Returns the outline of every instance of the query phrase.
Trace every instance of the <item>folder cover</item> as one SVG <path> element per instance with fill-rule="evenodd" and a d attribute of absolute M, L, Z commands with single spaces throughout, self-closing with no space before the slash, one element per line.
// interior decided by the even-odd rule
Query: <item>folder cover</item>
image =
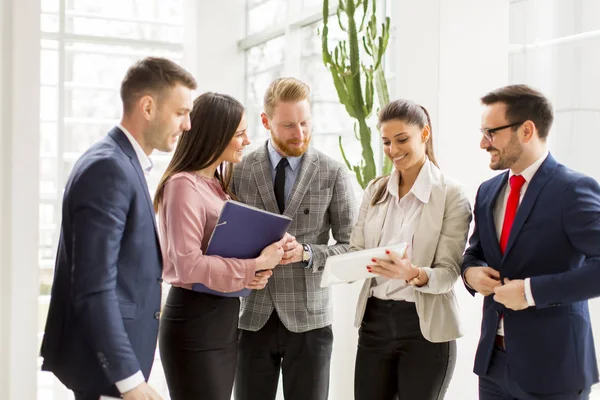
<path fill-rule="evenodd" d="M 378 258 L 389 261 L 390 257 L 385 254 L 385 250 L 390 250 L 403 257 L 407 247 L 406 242 L 392 245 L 350 252 L 339 255 L 328 257 L 325 265 L 321 282 L 321 287 L 326 287 L 334 284 L 351 282 L 368 278 L 379 276 L 367 271 L 366 267 L 373 264 L 372 258 Z"/>
<path fill-rule="evenodd" d="M 258 257 L 264 248 L 282 238 L 287 231 L 292 219 L 286 216 L 269 212 L 232 200 L 227 200 L 222 209 L 218 221 L 212 234 L 205 255 L 216 255 L 227 258 L 250 259 Z M 191 287 L 195 291 L 226 297 L 247 297 L 250 293 L 251 289 L 245 289 L 235 292 L 226 293 L 215 291 L 200 283 L 196 283 Z"/>

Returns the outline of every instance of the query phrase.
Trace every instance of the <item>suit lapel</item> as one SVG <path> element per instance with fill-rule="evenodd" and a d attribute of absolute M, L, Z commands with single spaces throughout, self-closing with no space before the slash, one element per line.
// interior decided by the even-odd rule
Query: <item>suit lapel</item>
<path fill-rule="evenodd" d="M 504 201 L 499 197 L 508 180 L 508 170 L 495 178 L 491 188 L 490 187 L 491 195 L 483 204 L 485 225 L 487 225 L 488 229 L 480 229 L 480 234 L 485 241 L 491 245 L 489 247 L 492 252 L 491 256 L 496 260 L 502 260 L 502 254 L 497 236 L 497 229 L 494 216 L 494 210 L 498 201 Z M 492 265 L 496 265 L 496 263 L 488 262 Z"/>
<path fill-rule="evenodd" d="M 251 167 L 252 173 L 255 179 L 257 187 L 263 203 L 265 210 L 279 214 L 280 212 L 277 205 L 274 193 L 272 177 L 271 164 L 266 143 L 255 153 L 254 161 Z"/>
<path fill-rule="evenodd" d="M 122 131 L 117 126 L 109 132 L 109 136 L 115 140 L 124 153 L 128 156 L 143 189 L 149 211 L 151 215 L 154 228 L 158 237 L 158 233 L 154 210 L 147 183 L 147 181 L 143 172 L 136 153 L 128 139 Z"/>
<path fill-rule="evenodd" d="M 517 238 L 519 233 L 528 217 L 540 193 L 543 188 L 553 175 L 557 166 L 556 160 L 549 154 L 533 177 L 527 188 L 523 199 L 517 210 L 517 213 L 514 220 L 505 252 L 504 257 L 509 253 Z"/>
<path fill-rule="evenodd" d="M 434 257 L 442 227 L 445 208 L 446 196 L 445 184 L 443 183 L 441 174 L 435 166 L 431 164 L 431 173 L 432 185 L 431 194 L 428 202 L 423 205 L 423 207 L 418 227 L 413 237 L 413 242 L 408 245 L 413 245 L 412 254 L 412 259 L 414 264 L 420 266 L 431 266 Z"/>
<path fill-rule="evenodd" d="M 318 161 L 318 155 L 310 147 L 303 156 L 301 161 L 300 168 L 298 175 L 290 193 L 284 215 L 291 217 L 293 217 L 298 209 L 302 200 L 316 174 L 319 168 Z"/>

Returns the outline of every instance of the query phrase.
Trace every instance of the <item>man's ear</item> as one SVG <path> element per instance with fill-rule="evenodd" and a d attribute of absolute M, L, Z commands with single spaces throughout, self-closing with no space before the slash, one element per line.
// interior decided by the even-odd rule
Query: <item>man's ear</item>
<path fill-rule="evenodd" d="M 146 120 L 151 120 L 154 116 L 156 109 L 156 103 L 151 95 L 148 94 L 141 97 L 138 102 L 138 106 L 142 114 Z"/>
<path fill-rule="evenodd" d="M 261 121 L 263 125 L 265 128 L 266 129 L 270 131 L 271 130 L 270 125 L 269 119 L 265 112 L 261 113 Z"/>
<path fill-rule="evenodd" d="M 526 120 L 522 125 L 523 138 L 524 142 L 529 142 L 533 137 L 537 129 L 534 122 L 530 120 Z"/>

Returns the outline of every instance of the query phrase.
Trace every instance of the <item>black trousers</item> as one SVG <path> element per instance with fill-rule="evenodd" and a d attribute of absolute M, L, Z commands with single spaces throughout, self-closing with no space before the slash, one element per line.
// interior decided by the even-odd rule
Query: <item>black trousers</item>
<path fill-rule="evenodd" d="M 331 326 L 300 333 L 291 332 L 283 324 L 278 317 L 275 310 L 263 328 L 256 332 L 241 330 L 238 365 L 235 381 L 235 400 L 275 400 L 281 367 L 283 378 L 283 387 L 285 400 L 324 400 L 328 398 L 330 370 L 330 362 L 332 349 L 333 337 Z"/>
<path fill-rule="evenodd" d="M 571 393 L 542 394 L 528 393 L 523 390 L 518 383 L 509 378 L 507 360 L 505 351 L 499 348 L 494 348 L 487 374 L 488 375 L 479 377 L 479 399 L 482 400 L 588 400 L 591 392 L 591 388 L 583 388 L 577 392 Z"/>
<path fill-rule="evenodd" d="M 453 374 L 456 361 L 456 342 L 433 343 L 426 340 L 421 333 L 418 317 L 414 303 L 401 301 L 386 301 L 371 297 L 368 301 L 364 317 L 360 328 L 355 371 L 355 400 L 436 400 L 444 398 L 450 380 Z"/>
<path fill-rule="evenodd" d="M 175 287 L 171 287 L 162 315 L 159 331 L 159 349 L 171 400 L 190 400 L 194 399 L 213 400 L 230 400 L 234 381 L 238 348 L 238 335 L 239 299 L 216 296 Z"/>

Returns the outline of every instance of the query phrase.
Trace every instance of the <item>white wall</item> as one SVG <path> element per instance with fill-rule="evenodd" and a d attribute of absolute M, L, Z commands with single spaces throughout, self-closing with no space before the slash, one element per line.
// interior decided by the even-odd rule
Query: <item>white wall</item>
<path fill-rule="evenodd" d="M 190 37 L 189 42 L 184 43 L 184 53 L 194 54 L 188 59 L 186 55 L 186 60 L 198 83 L 198 94 L 208 91 L 215 91 L 230 94 L 242 102 L 244 97 L 244 61 L 244 56 L 238 49 L 237 42 L 245 36 L 245 0 L 196 1 L 194 13 L 196 17 L 195 28 L 195 39 L 186 33 L 186 37 Z"/>
<path fill-rule="evenodd" d="M 32 400 L 36 398 L 37 340 L 38 249 L 39 124 L 40 28 L 40 0 L 5 0 L 0 7 L 0 36 L 2 60 L 0 72 L 0 130 L 1 134 L 0 161 L 0 313 L 0 398 L 4 400 Z"/>

